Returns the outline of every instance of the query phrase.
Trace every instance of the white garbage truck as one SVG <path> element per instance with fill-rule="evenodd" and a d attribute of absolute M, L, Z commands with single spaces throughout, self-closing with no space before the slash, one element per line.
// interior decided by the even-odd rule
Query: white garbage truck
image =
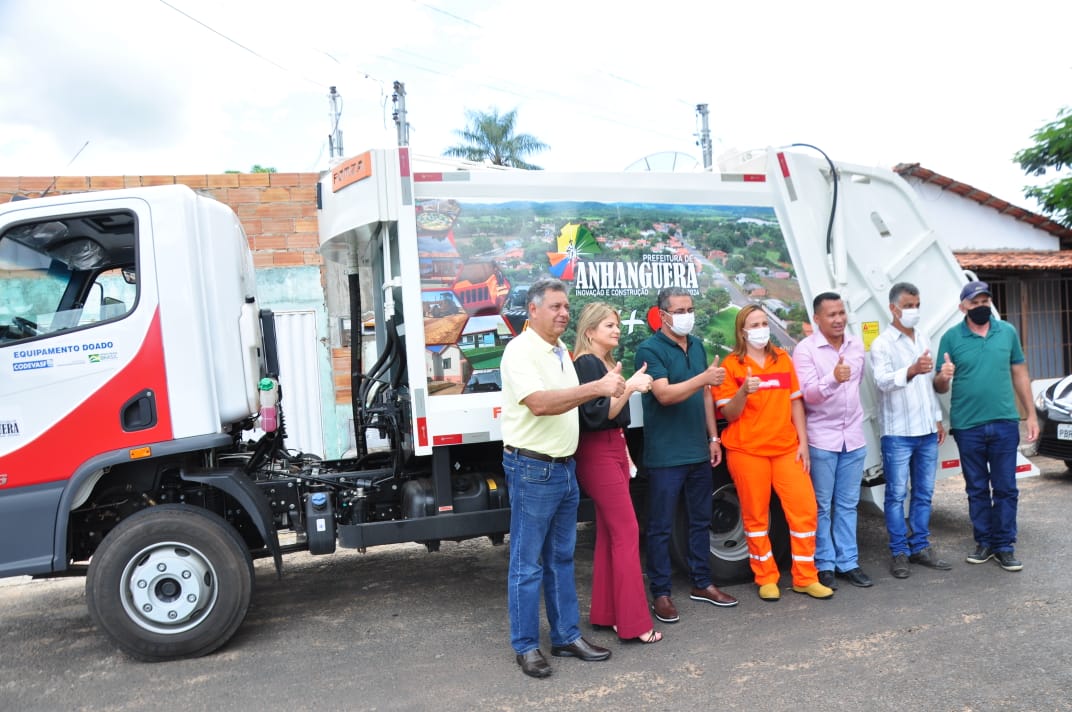
<path fill-rule="evenodd" d="M 354 327 L 352 376 L 354 445 L 352 456 L 332 461 L 284 448 L 288 382 L 280 382 L 273 317 L 257 298 L 251 253 L 240 221 L 228 206 L 179 185 L 25 199 L 0 206 L 0 576 L 84 574 L 91 618 L 122 650 L 139 659 L 160 660 L 207 654 L 226 642 L 244 620 L 254 582 L 253 558 L 271 557 L 281 572 L 283 554 L 301 550 L 315 555 L 401 542 L 421 542 L 433 551 L 443 542 L 484 536 L 501 543 L 509 527 L 509 496 L 501 469 L 499 360 L 505 344 L 525 326 L 527 285 L 549 275 L 567 282 L 573 310 L 594 299 L 614 303 L 623 317 L 622 360 L 630 372 L 635 345 L 653 332 L 651 309 L 660 288 L 678 285 L 696 296 L 698 333 L 719 359 L 733 346 L 733 316 L 743 304 L 762 303 L 778 342 L 789 349 L 809 328 L 812 295 L 837 290 L 848 305 L 851 332 L 867 341 L 889 324 L 887 292 L 902 279 L 919 285 L 929 306 L 920 327 L 934 340 L 959 318 L 955 305 L 964 277 L 952 254 L 928 226 L 911 188 L 891 171 L 832 162 L 809 148 L 750 152 L 725 160 L 718 171 L 687 173 L 580 173 L 474 170 L 415 171 L 407 147 L 367 151 L 326 171 L 316 190 L 321 254 L 349 284 L 349 311 Z M 751 577 L 734 484 L 722 466 L 712 473 L 710 551 L 715 579 L 723 585 Z M 861 478 L 865 500 L 881 502 L 882 475 L 873 389 L 863 388 L 869 454 Z M 640 519 L 644 520 L 643 416 L 635 399 L 627 439 L 638 470 L 632 487 Z M 787 531 L 774 503 L 772 539 L 783 561 L 788 552 Z M 356 337 L 359 322 L 373 323 L 375 347 L 365 359 Z M 684 525 L 673 535 L 676 557 L 684 558 Z M 578 519 L 590 521 L 594 509 L 586 499 Z M 957 471 L 956 461 L 946 456 L 942 471 Z"/>

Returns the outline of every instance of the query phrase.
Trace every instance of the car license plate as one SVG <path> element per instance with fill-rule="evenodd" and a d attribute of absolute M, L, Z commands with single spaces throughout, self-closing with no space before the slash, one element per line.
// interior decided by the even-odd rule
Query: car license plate
<path fill-rule="evenodd" d="M 1061 440 L 1072 440 L 1072 424 L 1057 424 L 1057 438 Z"/>

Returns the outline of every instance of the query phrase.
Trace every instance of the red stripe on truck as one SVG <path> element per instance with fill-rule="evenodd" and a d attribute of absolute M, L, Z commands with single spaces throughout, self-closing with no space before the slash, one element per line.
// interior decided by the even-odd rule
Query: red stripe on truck
<path fill-rule="evenodd" d="M 5 492 L 13 488 L 68 479 L 79 467 L 100 453 L 168 442 L 173 439 L 169 394 L 167 388 L 159 311 L 156 311 L 138 352 L 118 371 L 94 392 L 32 441 L 0 458 L 0 471 L 8 476 Z M 150 390 L 155 398 L 157 421 L 153 427 L 130 432 L 123 431 L 120 413 L 133 396 Z"/>
<path fill-rule="evenodd" d="M 782 174 L 783 178 L 789 178 L 789 170 L 785 155 L 783 152 L 778 152 L 777 157 Z"/>
<path fill-rule="evenodd" d="M 435 436 L 432 441 L 433 446 L 440 445 L 449 445 L 462 444 L 463 440 L 463 436 L 460 434 L 452 434 L 450 435 L 443 435 Z"/>

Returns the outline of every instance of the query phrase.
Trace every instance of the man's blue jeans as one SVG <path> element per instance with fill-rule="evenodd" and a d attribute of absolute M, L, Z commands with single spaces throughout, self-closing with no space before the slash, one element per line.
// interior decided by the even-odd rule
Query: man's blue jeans
<path fill-rule="evenodd" d="M 1019 425 L 1015 420 L 989 422 L 972 428 L 951 430 L 959 450 L 975 543 L 997 551 L 1013 551 L 1017 533 L 1016 521 L 1018 494 L 1015 471 L 1017 450 L 1019 442 Z"/>
<path fill-rule="evenodd" d="M 914 554 L 929 546 L 929 521 L 931 513 L 938 453 L 937 433 L 918 436 L 903 436 L 885 435 L 880 439 L 884 467 L 885 485 L 884 510 L 890 550 L 893 556 Z M 909 534 L 906 528 L 904 504 L 910 484 L 911 490 L 908 519 Z"/>
<path fill-rule="evenodd" d="M 646 533 L 647 563 L 650 589 L 654 597 L 671 595 L 670 536 L 680 497 L 683 491 L 688 519 L 688 545 L 687 560 L 693 587 L 704 588 L 712 584 L 709 561 L 710 549 L 711 498 L 713 485 L 710 462 L 704 462 L 664 468 L 648 468 L 648 493 L 649 509 Z"/>
<path fill-rule="evenodd" d="M 552 646 L 568 645 L 580 638 L 578 601 L 575 587 L 574 566 L 579 489 L 575 474 L 575 461 L 571 459 L 566 463 L 548 463 L 504 451 L 503 460 L 511 506 L 510 553 L 508 580 L 508 604 L 512 646 L 518 655 L 540 647 L 540 587 L 542 583 Z"/>
<path fill-rule="evenodd" d="M 834 570 L 844 572 L 858 568 L 857 527 L 857 513 L 866 447 L 862 447 L 852 451 L 835 452 L 809 447 L 810 459 L 810 473 L 817 502 L 817 521 L 815 563 L 818 571 Z"/>

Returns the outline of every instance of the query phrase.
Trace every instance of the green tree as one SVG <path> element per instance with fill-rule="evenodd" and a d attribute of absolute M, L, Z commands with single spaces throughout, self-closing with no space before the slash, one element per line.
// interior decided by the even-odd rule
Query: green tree
<path fill-rule="evenodd" d="M 729 306 L 731 299 L 729 292 L 725 289 L 720 287 L 711 287 L 705 292 L 704 297 L 707 305 L 713 313 L 719 312 Z"/>
<path fill-rule="evenodd" d="M 249 171 L 249 173 L 276 173 L 277 169 L 273 167 L 264 167 L 259 164 L 254 164 Z M 243 171 L 233 170 L 225 170 L 224 174 L 235 174 L 240 173 Z"/>
<path fill-rule="evenodd" d="M 1032 135 L 1034 145 L 1017 153 L 1013 158 L 1028 175 L 1043 176 L 1051 169 L 1058 173 L 1072 165 L 1072 107 L 1065 107 L 1058 111 L 1058 118 L 1042 127 Z M 1057 222 L 1072 227 L 1072 175 L 1064 175 L 1043 186 L 1024 187 L 1026 197 L 1038 200 L 1044 212 Z"/>
<path fill-rule="evenodd" d="M 454 130 L 463 143 L 447 148 L 442 155 L 480 162 L 489 161 L 494 165 L 506 166 L 540 171 L 540 167 L 526 162 L 525 158 L 531 154 L 546 150 L 550 147 L 530 134 L 515 134 L 516 109 L 500 114 L 497 108 L 492 108 L 488 112 L 466 111 L 468 126 L 463 130 Z"/>
<path fill-rule="evenodd" d="M 495 248 L 492 241 L 487 235 L 478 235 L 472 239 L 471 245 L 475 254 L 483 254 L 491 251 Z"/>

